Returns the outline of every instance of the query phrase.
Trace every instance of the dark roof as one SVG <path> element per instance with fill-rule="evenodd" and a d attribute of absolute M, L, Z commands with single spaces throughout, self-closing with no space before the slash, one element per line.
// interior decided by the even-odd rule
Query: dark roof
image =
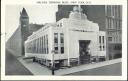
<path fill-rule="evenodd" d="M 22 17 L 28 17 L 28 15 L 25 8 L 23 8 L 21 14 Z"/>
<path fill-rule="evenodd" d="M 38 30 L 44 26 L 43 24 L 31 24 L 33 23 L 29 24 L 29 31 L 30 35 L 34 32 Z"/>

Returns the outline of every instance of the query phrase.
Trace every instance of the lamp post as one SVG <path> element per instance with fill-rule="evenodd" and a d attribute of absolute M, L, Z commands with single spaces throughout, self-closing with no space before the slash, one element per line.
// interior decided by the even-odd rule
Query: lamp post
<path fill-rule="evenodd" d="M 53 61 L 51 71 L 52 69 L 52 75 L 56 74 L 54 72 L 55 67 L 54 62 L 54 56 L 55 50 L 52 50 L 51 54 L 52 52 L 52 59 Z"/>

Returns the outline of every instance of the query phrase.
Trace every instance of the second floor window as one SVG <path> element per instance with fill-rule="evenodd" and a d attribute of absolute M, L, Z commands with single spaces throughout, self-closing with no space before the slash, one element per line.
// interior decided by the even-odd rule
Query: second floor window
<path fill-rule="evenodd" d="M 58 33 L 54 33 L 54 43 L 58 43 Z"/>
<path fill-rule="evenodd" d="M 112 37 L 108 37 L 108 41 L 112 41 Z"/>

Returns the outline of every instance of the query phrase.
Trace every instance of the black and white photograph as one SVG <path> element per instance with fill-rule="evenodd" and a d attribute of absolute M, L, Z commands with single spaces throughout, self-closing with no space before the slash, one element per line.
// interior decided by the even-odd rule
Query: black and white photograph
<path fill-rule="evenodd" d="M 127 81 L 125 80 L 82 80 L 85 81 Z M 30 81 L 51 81 L 51 80 L 29 80 Z M 1 80 L 4 81 L 19 81 L 17 80 Z M 59 81 L 70 81 L 68 80 L 58 80 Z M 69 80 L 72 81 L 81 81 L 79 80 Z M 22 80 L 20 81 L 24 81 L 26 80 Z M 53 81 L 57 81 L 56 80 L 52 80 Z"/>
<path fill-rule="evenodd" d="M 36 0 L 34 4 L 30 3 L 26 3 L 20 2 L 17 4 L 10 2 L 4 6 L 3 13 L 4 11 L 3 19 L 1 36 L 4 41 L 2 41 L 1 46 L 2 47 L 1 60 L 2 67 L 1 68 L 3 79 L 9 80 L 9 78 L 13 80 L 23 80 L 27 79 L 28 80 L 27 76 L 32 80 L 61 80 L 91 80 L 95 81 L 108 80 L 125 80 L 126 76 L 125 74 L 127 62 L 127 45 L 126 38 L 127 34 L 126 25 L 128 23 L 124 23 L 127 21 L 125 17 L 126 15 L 124 12 L 126 6 L 123 2 L 119 4 L 114 3 L 110 4 L 96 4 L 91 1 L 76 1 L 78 2 L 72 1 L 55 1 L 47 0 L 49 1 Z M 11 78 L 11 76 L 18 77 L 16 78 Z M 66 76 L 68 78 L 61 79 Z M 73 79 L 71 77 L 76 77 Z"/>
<path fill-rule="evenodd" d="M 6 44 L 6 68 L 5 66 L 6 75 L 112 75 L 116 75 L 120 76 L 122 72 L 121 71 L 121 67 L 122 61 L 121 63 L 122 51 L 122 5 L 65 5 L 43 6 L 29 6 L 7 5 L 6 8 L 6 18 L 7 22 L 6 27 L 7 33 L 12 33 L 12 35 L 7 39 Z M 15 30 L 13 33 L 12 30 Z"/>

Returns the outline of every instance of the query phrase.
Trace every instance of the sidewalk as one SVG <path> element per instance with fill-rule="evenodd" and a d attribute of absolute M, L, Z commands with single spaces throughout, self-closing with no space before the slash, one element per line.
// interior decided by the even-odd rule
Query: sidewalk
<path fill-rule="evenodd" d="M 121 63 L 121 59 L 113 59 L 115 60 L 111 60 L 97 63 L 89 64 L 82 65 L 69 68 L 56 70 L 55 73 L 55 75 L 66 75 L 74 73 L 88 70 L 92 70 L 96 68 L 100 68 L 101 67 L 102 69 L 103 65 L 105 67 L 109 65 L 112 65 L 117 63 Z M 35 62 L 24 60 L 23 61 L 23 57 L 19 57 L 18 60 L 31 72 L 35 75 L 52 75 L 51 72 L 51 70 L 50 70 L 46 67 Z M 110 69 L 109 70 L 110 72 Z"/>
<path fill-rule="evenodd" d="M 31 72 L 35 75 L 51 75 L 51 70 L 50 70 L 44 66 L 39 64 L 35 62 L 24 60 L 23 61 L 23 57 L 19 57 L 18 60 Z"/>
<path fill-rule="evenodd" d="M 90 64 L 87 64 L 74 67 L 65 69 L 60 69 L 55 72 L 56 75 L 65 75 L 74 73 L 79 72 L 85 71 L 88 70 L 92 70 L 96 68 L 108 67 L 106 66 L 110 65 L 109 66 L 117 63 L 121 63 L 121 57 L 120 59 L 116 59 L 102 62 Z M 108 72 L 111 71 L 111 67 L 110 69 L 106 69 L 103 71 L 107 70 Z M 121 65 L 120 66 L 121 68 Z M 118 67 L 117 66 L 117 68 L 118 68 Z M 78 75 L 79 75 L 79 74 L 78 73 Z M 116 74 L 115 73 L 115 75 L 116 75 Z"/>

